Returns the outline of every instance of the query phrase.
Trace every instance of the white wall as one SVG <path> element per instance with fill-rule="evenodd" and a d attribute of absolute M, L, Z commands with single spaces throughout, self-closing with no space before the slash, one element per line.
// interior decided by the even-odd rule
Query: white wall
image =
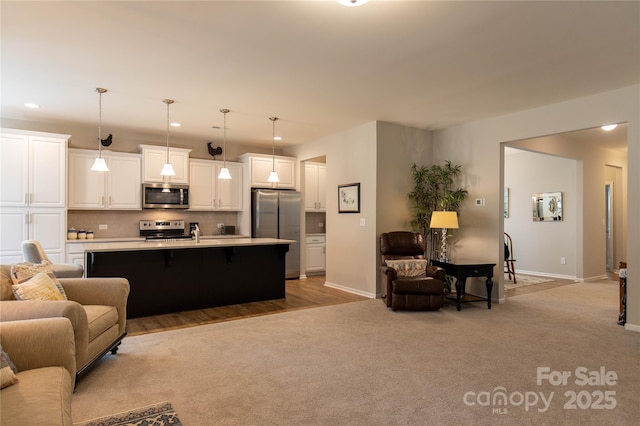
<path fill-rule="evenodd" d="M 304 145 L 291 148 L 288 152 L 302 161 L 321 156 L 326 156 L 327 177 L 327 209 L 326 216 L 327 236 L 326 279 L 327 285 L 343 289 L 370 297 L 380 295 L 378 269 L 379 259 L 378 238 L 380 233 L 395 230 L 410 230 L 411 210 L 407 194 L 412 188 L 410 169 L 412 163 L 429 164 L 431 156 L 430 131 L 382 122 L 370 122 L 349 130 Z M 338 214 L 337 185 L 357 182 L 361 183 L 361 214 Z M 365 226 L 360 225 L 361 218 L 365 220 Z"/>
<path fill-rule="evenodd" d="M 326 285 L 341 288 L 370 297 L 375 297 L 377 272 L 375 267 L 376 245 L 376 122 L 369 122 L 344 132 L 338 133 L 319 140 L 289 149 L 288 154 L 296 156 L 298 160 L 302 161 L 321 156 L 326 156 L 327 177 L 326 248 Z M 360 183 L 360 193 L 361 213 L 338 214 L 337 191 L 338 184 Z M 365 226 L 360 226 L 360 219 L 365 219 Z"/>
<path fill-rule="evenodd" d="M 581 213 L 577 203 L 577 161 L 543 154 L 511 149 L 505 155 L 504 171 L 505 187 L 509 188 L 509 196 L 510 212 L 509 217 L 504 219 L 504 231 L 510 235 L 513 241 L 513 256 L 516 260 L 516 270 L 521 273 L 530 273 L 565 278 L 574 278 L 578 276 L 577 263 L 576 236 L 578 229 L 577 213 Z M 539 222 L 532 220 L 532 194 L 542 192 L 563 192 L 563 221 Z M 567 261 L 563 266 L 560 262 L 560 257 L 565 257 Z"/>
<path fill-rule="evenodd" d="M 497 263 L 500 272 L 503 259 L 503 223 L 502 206 L 503 182 L 502 173 L 504 157 L 501 148 L 501 143 L 599 126 L 608 123 L 628 122 L 628 160 L 631 165 L 640 161 L 640 85 L 629 87 L 512 114 L 469 123 L 434 132 L 434 161 L 439 162 L 448 159 L 461 165 L 468 177 L 470 191 L 458 232 L 461 242 L 456 248 L 458 256 L 488 260 Z M 634 284 L 634 277 L 640 277 L 640 167 L 628 168 L 627 203 L 628 220 L 627 258 L 629 278 L 627 328 L 640 331 L 640 286 Z M 486 197 L 486 207 L 474 209 L 471 204 L 475 198 Z M 499 282 L 499 298 L 504 296 L 502 274 L 498 272 Z M 479 284 L 474 282 L 474 289 L 481 290 Z"/>

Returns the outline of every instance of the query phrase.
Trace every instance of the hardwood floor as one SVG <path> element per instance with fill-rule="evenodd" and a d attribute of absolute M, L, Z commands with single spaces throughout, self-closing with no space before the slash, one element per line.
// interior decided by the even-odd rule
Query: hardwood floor
<path fill-rule="evenodd" d="M 127 331 L 130 336 L 220 322 L 316 307 L 367 300 L 366 297 L 361 296 L 324 286 L 325 276 L 310 276 L 304 280 L 286 280 L 286 298 L 257 302 L 182 312 L 130 319 L 127 320 Z"/>
<path fill-rule="evenodd" d="M 127 331 L 130 336 L 208 324 L 284 312 L 365 300 L 365 297 L 324 286 L 325 276 L 312 276 L 302 280 L 286 280 L 286 298 L 198 310 L 180 312 L 162 315 L 137 318 L 127 320 Z M 505 290 L 505 297 L 510 297 L 549 289 L 574 283 L 574 281 L 558 279 L 554 281 Z M 617 274 L 613 274 L 607 278 L 614 281 L 618 279 Z"/>
<path fill-rule="evenodd" d="M 526 286 L 519 288 L 509 289 L 505 289 L 505 297 L 509 298 L 514 296 L 546 290 L 570 284 L 574 284 L 576 282 L 574 280 L 562 279 L 558 279 L 552 281 Z M 613 273 L 607 273 L 607 280 L 617 282 L 619 278 L 617 274 Z"/>

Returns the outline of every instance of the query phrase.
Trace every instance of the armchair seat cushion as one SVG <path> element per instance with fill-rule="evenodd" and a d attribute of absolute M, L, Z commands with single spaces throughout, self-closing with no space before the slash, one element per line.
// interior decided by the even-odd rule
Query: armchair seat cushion
<path fill-rule="evenodd" d="M 392 282 L 393 294 L 425 294 L 442 295 L 444 290 L 444 285 L 442 281 L 431 278 L 398 278 Z"/>
<path fill-rule="evenodd" d="M 112 306 L 98 305 L 83 305 L 84 308 L 87 315 L 89 338 L 89 342 L 93 341 L 94 339 L 102 334 L 110 328 L 118 324 L 118 313 L 116 308 Z"/>
<path fill-rule="evenodd" d="M 19 381 L 15 385 L 2 389 L 2 424 L 21 425 L 52 425 L 57 424 L 71 425 L 71 404 L 73 389 L 72 379 L 65 367 L 57 366 L 51 366 L 18 372 Z"/>

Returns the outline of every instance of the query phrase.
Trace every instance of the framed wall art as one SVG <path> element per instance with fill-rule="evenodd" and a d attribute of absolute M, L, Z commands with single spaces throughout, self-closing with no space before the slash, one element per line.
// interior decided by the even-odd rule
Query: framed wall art
<path fill-rule="evenodd" d="M 338 213 L 360 213 L 360 183 L 353 183 L 351 184 L 338 185 Z"/>

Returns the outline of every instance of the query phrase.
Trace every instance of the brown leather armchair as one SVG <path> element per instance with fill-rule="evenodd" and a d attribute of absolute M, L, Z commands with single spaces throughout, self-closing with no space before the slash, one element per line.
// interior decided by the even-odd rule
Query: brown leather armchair
<path fill-rule="evenodd" d="M 395 310 L 401 309 L 408 310 L 438 310 L 443 306 L 444 298 L 444 283 L 445 273 L 444 269 L 428 265 L 424 255 L 425 246 L 422 234 L 404 231 L 397 231 L 381 234 L 379 239 L 381 258 L 381 285 L 382 297 L 387 306 Z M 397 270 L 387 265 L 387 260 L 412 260 L 410 259 L 421 260 L 420 267 L 424 267 L 425 271 L 419 276 L 399 276 Z"/>

